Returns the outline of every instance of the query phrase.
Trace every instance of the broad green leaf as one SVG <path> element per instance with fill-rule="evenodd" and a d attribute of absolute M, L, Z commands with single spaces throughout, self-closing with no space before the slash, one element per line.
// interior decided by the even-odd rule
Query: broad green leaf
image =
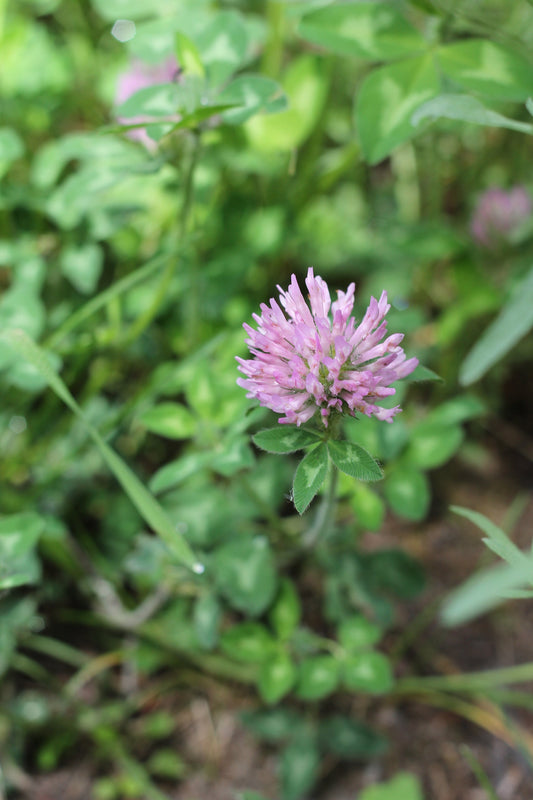
<path fill-rule="evenodd" d="M 444 73 L 464 88 L 482 93 L 491 98 L 509 100 L 524 101 L 531 95 L 533 83 L 533 65 L 518 53 L 499 43 L 485 39 L 468 39 L 441 46 L 438 51 L 438 60 Z"/>
<path fill-rule="evenodd" d="M 195 600 L 193 615 L 193 619 L 195 631 L 199 642 L 202 648 L 209 650 L 213 649 L 216 645 L 218 640 L 218 632 L 222 611 L 220 603 L 218 599 L 214 593 L 205 593 Z"/>
<path fill-rule="evenodd" d="M 385 514 L 385 504 L 381 497 L 374 491 L 365 484 L 361 482 L 356 482 L 351 489 L 351 506 L 354 512 L 358 522 L 363 528 L 372 531 L 376 531 L 381 528 Z"/>
<path fill-rule="evenodd" d="M 438 93 L 441 84 L 431 55 L 422 55 L 372 71 L 362 82 L 357 95 L 355 117 L 359 137 L 365 158 L 371 164 L 378 163 L 400 144 L 408 140 L 417 133 L 411 122 L 412 115 L 418 107 Z"/>
<path fill-rule="evenodd" d="M 296 471 L 293 484 L 293 496 L 294 504 L 299 514 L 303 513 L 320 489 L 326 477 L 328 469 L 328 448 L 323 442 L 316 447 L 308 452 L 299 464 Z"/>
<path fill-rule="evenodd" d="M 216 584 L 221 593 L 232 607 L 251 616 L 259 616 L 271 603 L 277 589 L 277 576 L 272 551 L 266 539 L 258 536 L 253 539 L 238 538 L 223 545 L 217 549 L 214 555 L 213 571 Z"/>
<path fill-rule="evenodd" d="M 156 472 L 150 480 L 149 485 L 150 490 L 156 494 L 161 493 L 175 487 L 202 469 L 207 467 L 211 464 L 212 456 L 210 452 L 195 452 L 181 456 L 178 460 L 165 465 Z"/>
<path fill-rule="evenodd" d="M 284 640 L 289 639 L 299 622 L 301 617 L 301 604 L 299 596 L 293 582 L 287 578 L 283 578 L 280 583 L 280 587 L 275 601 L 269 613 L 269 620 L 272 627 L 279 639 Z"/>
<path fill-rule="evenodd" d="M 284 707 L 273 709 L 263 710 L 252 712 L 245 712 L 241 714 L 241 718 L 246 727 L 253 732 L 255 736 L 269 743 L 278 743 L 290 739 L 297 730 L 302 727 L 302 719 L 297 712 L 290 708 Z"/>
<path fill-rule="evenodd" d="M 89 242 L 77 247 L 67 247 L 61 252 L 60 263 L 62 274 L 67 278 L 77 291 L 83 294 L 92 294 L 96 288 L 103 266 L 103 251 L 96 243 Z"/>
<path fill-rule="evenodd" d="M 533 268 L 522 281 L 516 286 L 511 298 L 504 306 L 497 318 L 492 322 L 472 348 L 461 365 L 459 373 L 459 380 L 462 385 L 470 385 L 480 378 L 496 363 L 512 349 L 533 327 Z"/>
<path fill-rule="evenodd" d="M 533 134 L 533 125 L 511 119 L 483 105 L 481 101 L 475 97 L 461 94 L 448 93 L 440 95 L 422 104 L 414 113 L 411 122 L 415 126 L 424 121 L 442 118 L 457 120 L 490 127 L 500 127 L 518 131 L 528 134 Z"/>
<path fill-rule="evenodd" d="M 390 661 L 381 652 L 362 652 L 355 655 L 350 656 L 342 662 L 342 682 L 347 689 L 358 692 L 366 692 L 376 694 L 380 694 L 390 690 L 393 683 L 393 679 Z"/>
<path fill-rule="evenodd" d="M 436 423 L 432 421 L 424 421 L 412 431 L 410 443 L 404 458 L 413 466 L 423 470 L 435 468 L 447 462 L 455 453 L 463 441 L 464 435 L 462 428 L 458 425 L 452 424 L 448 425 Z"/>
<path fill-rule="evenodd" d="M 386 476 L 383 487 L 385 497 L 392 510 L 401 517 L 415 521 L 419 521 L 425 518 L 429 507 L 431 496 L 429 483 L 425 475 L 416 468 L 403 465 L 392 470 Z"/>
<path fill-rule="evenodd" d="M 338 629 L 338 639 L 343 648 L 351 652 L 356 652 L 370 647 L 378 642 L 382 636 L 382 629 L 359 614 L 343 619 Z"/>
<path fill-rule="evenodd" d="M 185 75 L 196 75 L 202 78 L 205 76 L 205 70 L 201 60 L 201 56 L 195 44 L 184 34 L 179 31 L 176 35 L 176 60 Z"/>
<path fill-rule="evenodd" d="M 252 436 L 253 443 L 261 449 L 271 453 L 292 453 L 319 442 L 319 435 L 294 426 L 279 426 L 279 427 L 263 430 Z"/>
<path fill-rule="evenodd" d="M 248 437 L 240 436 L 226 436 L 211 455 L 210 466 L 213 470 L 226 477 L 228 477 L 243 469 L 254 466 L 254 456 L 248 444 Z"/>
<path fill-rule="evenodd" d="M 35 547 L 44 527 L 44 519 L 34 512 L 22 512 L 0 518 L 0 570 L 10 560 L 24 555 Z"/>
<path fill-rule="evenodd" d="M 310 790 L 314 785 L 318 775 L 320 763 L 320 758 L 315 738 L 309 735 L 301 734 L 295 738 L 281 753 L 280 764 L 281 790 L 281 800 L 301 800 Z"/>
<path fill-rule="evenodd" d="M 394 778 L 386 783 L 377 784 L 364 789 L 359 796 L 357 800 L 424 800 L 424 798 L 418 778 L 414 775 L 406 772 L 402 772 L 397 774 Z"/>
<path fill-rule="evenodd" d="M 181 110 L 193 110 L 186 107 L 188 96 L 183 87 L 173 83 L 166 83 L 144 87 L 137 91 L 120 105 L 114 109 L 115 116 L 125 120 L 126 128 L 128 119 L 132 119 L 132 126 L 145 125 L 134 118 L 141 117 L 149 118 L 160 117 L 168 118 L 174 116 Z"/>
<path fill-rule="evenodd" d="M 226 10 L 215 13 L 211 20 L 197 35 L 193 37 L 202 61 L 213 84 L 219 84 L 225 81 L 239 68 L 246 58 L 248 47 L 248 31 L 243 16 L 239 12 Z"/>
<path fill-rule="evenodd" d="M 282 87 L 288 98 L 289 106 L 287 110 L 266 115 L 257 115 L 245 122 L 245 131 L 252 147 L 266 153 L 278 151 L 289 152 L 300 146 L 308 138 L 321 116 L 327 92 L 327 81 L 322 62 L 310 55 L 303 55 L 293 60 L 287 70 L 282 81 Z"/>
<path fill-rule="evenodd" d="M 479 398 L 472 395 L 460 395 L 435 407 L 429 414 L 427 418 L 430 421 L 445 425 L 454 425 L 481 416 L 486 410 L 486 406 Z"/>
<path fill-rule="evenodd" d="M 187 439 L 195 433 L 197 426 L 197 421 L 191 412 L 183 405 L 176 403 L 169 402 L 159 404 L 149 409 L 140 416 L 140 421 L 149 431 L 171 439 Z"/>
<path fill-rule="evenodd" d="M 112 21 L 119 19 L 141 19 L 152 16 L 168 13 L 176 13 L 179 7 L 185 5 L 182 0 L 90 0 L 97 12 L 105 19 Z"/>
<path fill-rule="evenodd" d="M 299 33 L 303 38 L 343 55 L 379 60 L 389 60 L 411 55 L 426 47 L 425 39 L 410 25 L 394 4 L 390 3 L 360 2 L 348 2 L 316 10 L 304 16 L 299 27 Z"/>
<path fill-rule="evenodd" d="M 258 688 L 260 695 L 265 702 L 273 704 L 276 703 L 290 691 L 296 681 L 297 671 L 295 666 L 288 654 L 284 651 L 278 651 L 262 663 L 259 671 Z"/>
<path fill-rule="evenodd" d="M 273 637 L 262 624 L 254 622 L 243 622 L 232 627 L 222 633 L 220 637 L 220 646 L 227 655 L 238 661 L 254 663 L 259 663 L 272 658 L 276 650 L 276 643 Z"/>
<path fill-rule="evenodd" d="M 369 759 L 381 754 L 387 749 L 387 743 L 385 739 L 371 728 L 360 721 L 344 716 L 336 715 L 325 719 L 321 724 L 319 731 L 320 743 L 325 751 L 343 759 L 362 758 Z"/>
<path fill-rule="evenodd" d="M 0 128 L 0 179 L 9 168 L 11 164 L 24 154 L 24 143 L 16 131 L 12 128 L 6 127 Z"/>
<path fill-rule="evenodd" d="M 409 439 L 409 432 L 407 427 L 401 419 L 395 420 L 393 424 L 383 424 L 379 426 L 378 431 L 380 446 L 380 452 L 384 460 L 387 461 L 397 458 L 404 449 Z"/>
<path fill-rule="evenodd" d="M 525 555 L 510 539 L 505 532 L 484 515 L 473 510 L 457 506 L 451 506 L 452 511 L 464 517 L 480 528 L 487 536 L 482 540 L 489 548 L 504 560 L 511 564 L 518 566 L 529 564 L 531 570 L 533 563 L 532 559 Z"/>
<path fill-rule="evenodd" d="M 305 700 L 317 700 L 331 695 L 337 688 L 340 677 L 340 669 L 339 662 L 331 656 L 327 655 L 320 655 L 307 658 L 299 665 L 299 677 L 296 692 L 297 696 Z"/>
<path fill-rule="evenodd" d="M 410 599 L 416 596 L 423 590 L 425 583 L 425 577 L 424 572 L 419 562 L 402 550 L 396 549 L 388 549 L 366 554 L 359 557 L 363 573 L 370 586 L 381 591 L 395 595 L 402 599 Z"/>
<path fill-rule="evenodd" d="M 336 467 L 345 473 L 358 480 L 365 481 L 369 481 L 380 480 L 383 476 L 383 472 L 377 463 L 368 452 L 361 447 L 351 442 L 330 440 L 327 445 L 328 451 L 331 458 Z"/>
<path fill-rule="evenodd" d="M 222 118 L 227 124 L 240 125 L 259 112 L 272 113 L 283 111 L 287 105 L 287 99 L 279 83 L 265 76 L 245 74 L 239 76 L 229 84 L 217 98 L 217 102 L 231 104 L 236 107 L 222 113 Z"/>
<path fill-rule="evenodd" d="M 203 565 L 198 562 L 186 541 L 178 532 L 162 507 L 148 491 L 140 480 L 118 455 L 104 441 L 98 432 L 88 420 L 63 381 L 50 364 L 48 354 L 35 343 L 22 330 L 11 330 L 0 333 L 0 341 L 6 342 L 10 346 L 24 359 L 30 362 L 45 379 L 51 388 L 79 419 L 96 446 L 107 465 L 121 485 L 133 504 L 144 519 L 162 539 L 167 545 L 177 560 L 199 573 L 204 571 Z"/>

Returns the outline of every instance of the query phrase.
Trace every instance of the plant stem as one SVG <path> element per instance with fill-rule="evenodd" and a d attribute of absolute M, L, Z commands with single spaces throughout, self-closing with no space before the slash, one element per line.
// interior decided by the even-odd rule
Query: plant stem
<path fill-rule="evenodd" d="M 179 249 L 183 252 L 193 200 L 194 175 L 201 148 L 201 138 L 200 133 L 195 131 L 193 135 L 193 143 L 185 175 L 183 202 L 181 207 L 175 244 L 171 249 L 178 253 Z M 126 339 L 126 344 L 134 341 L 142 334 L 156 316 L 162 304 L 166 298 L 175 273 L 177 259 L 170 257 L 152 301 L 150 305 L 132 327 Z M 190 270 L 191 286 L 191 296 L 188 305 L 191 320 L 193 333 L 197 324 L 199 295 L 195 270 Z"/>
<path fill-rule="evenodd" d="M 317 511 L 313 525 L 308 529 L 303 538 L 303 545 L 305 549 L 310 549 L 326 538 L 329 532 L 333 518 L 333 511 L 336 499 L 336 494 L 338 475 L 338 471 L 336 466 L 332 465 L 329 480 L 329 484 L 328 489 L 322 500 L 322 502 Z"/>
<path fill-rule="evenodd" d="M 477 691 L 514 683 L 527 682 L 533 680 L 533 661 L 524 664 L 492 670 L 461 674 L 420 677 L 411 677 L 398 681 L 394 689 L 395 693 L 407 693 L 430 690 L 455 691 Z"/>

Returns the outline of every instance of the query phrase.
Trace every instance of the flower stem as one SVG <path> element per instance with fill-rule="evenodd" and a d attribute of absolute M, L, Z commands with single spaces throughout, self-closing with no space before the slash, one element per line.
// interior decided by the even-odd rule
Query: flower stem
<path fill-rule="evenodd" d="M 329 485 L 316 514 L 313 525 L 308 529 L 303 538 L 303 542 L 304 548 L 309 549 L 316 546 L 321 541 L 325 540 L 332 526 L 333 518 L 333 514 L 336 498 L 336 493 L 338 477 L 338 470 L 335 465 L 331 465 L 331 469 L 329 477 Z"/>

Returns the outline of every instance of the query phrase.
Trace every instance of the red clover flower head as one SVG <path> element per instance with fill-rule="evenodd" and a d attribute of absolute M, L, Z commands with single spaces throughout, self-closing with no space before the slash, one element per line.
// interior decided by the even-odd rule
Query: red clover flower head
<path fill-rule="evenodd" d="M 395 393 L 392 383 L 410 374 L 418 364 L 417 358 L 407 359 L 400 345 L 404 334 L 393 334 L 386 338 L 387 324 L 384 318 L 390 308 L 385 291 L 378 300 L 372 298 L 360 325 L 351 314 L 354 302 L 355 283 L 351 283 L 346 292 L 337 291 L 337 299 L 332 303 L 327 283 L 309 268 L 306 281 L 310 303 L 309 307 L 293 274 L 287 292 L 278 287 L 282 309 L 273 297 L 269 305 L 261 303 L 261 315 L 253 314 L 258 330 L 243 324 L 249 337 L 246 341 L 253 358 L 247 360 L 237 357 L 239 369 L 245 376 L 236 382 L 248 392 L 247 396 L 258 400 L 261 405 L 283 415 L 279 423 L 306 423 L 319 410 L 325 427 L 331 413 L 345 413 L 354 416 L 359 412 L 390 423 L 401 407 L 384 408 L 377 404 L 379 400 Z"/>
<path fill-rule="evenodd" d="M 514 234 L 531 216 L 533 209 L 531 197 L 526 189 L 521 186 L 515 186 L 508 190 L 493 187 L 487 190 L 480 196 L 472 217 L 470 228 L 472 236 L 481 247 L 489 247 L 511 241 Z"/>

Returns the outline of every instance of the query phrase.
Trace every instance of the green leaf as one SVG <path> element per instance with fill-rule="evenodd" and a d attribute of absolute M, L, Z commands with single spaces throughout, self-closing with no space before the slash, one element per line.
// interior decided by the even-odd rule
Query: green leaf
<path fill-rule="evenodd" d="M 382 636 L 382 632 L 381 628 L 368 620 L 363 616 L 358 614 L 343 619 L 338 630 L 338 636 L 339 642 L 346 651 L 355 652 L 371 647 L 378 642 Z"/>
<path fill-rule="evenodd" d="M 78 291 L 83 294 L 90 294 L 94 292 L 98 283 L 101 273 L 103 265 L 103 253 L 100 247 L 94 243 L 87 243 L 78 247 L 68 247 L 63 250 L 61 254 L 60 261 L 61 271 L 74 287 Z"/>
<path fill-rule="evenodd" d="M 504 597 L 508 596 L 521 587 L 532 582 L 533 568 L 533 558 L 530 563 L 514 564 L 500 563 L 494 567 L 482 570 L 472 575 L 460 586 L 450 593 L 444 602 L 441 611 L 441 618 L 444 624 L 451 627 L 466 623 L 499 605 Z"/>
<path fill-rule="evenodd" d="M 176 37 L 176 60 L 184 74 L 189 75 L 195 75 L 201 78 L 205 78 L 205 70 L 201 60 L 201 56 L 195 44 L 186 36 L 182 32 L 177 32 Z"/>
<path fill-rule="evenodd" d="M 98 13 L 105 19 L 112 21 L 119 19 L 141 19 L 155 15 L 176 12 L 176 0 L 92 0 L 92 3 Z M 178 6 L 182 4 L 178 1 Z"/>
<path fill-rule="evenodd" d="M 369 481 L 380 480 L 383 476 L 383 472 L 377 463 L 368 452 L 361 447 L 351 442 L 345 441 L 338 441 L 330 440 L 327 445 L 329 454 L 334 464 L 343 472 L 361 481 Z"/>
<path fill-rule="evenodd" d="M 186 541 L 178 532 L 162 507 L 148 491 L 140 480 L 113 450 L 106 444 L 97 431 L 87 419 L 65 384 L 50 364 L 48 354 L 32 341 L 22 330 L 13 330 L 0 333 L 0 340 L 8 344 L 24 359 L 30 362 L 46 380 L 50 387 L 80 420 L 83 426 L 95 444 L 107 465 L 113 473 L 134 505 L 145 520 L 169 547 L 175 558 L 196 572 L 203 572 L 203 565 L 199 564 Z"/>
<path fill-rule="evenodd" d="M 287 653 L 283 651 L 279 651 L 262 663 L 259 674 L 258 686 L 259 692 L 263 700 L 268 703 L 276 703 L 290 691 L 296 681 L 297 673 L 296 667 Z"/>
<path fill-rule="evenodd" d="M 359 796 L 358 800 L 424 800 L 421 787 L 417 777 L 407 772 L 400 772 L 389 782 L 371 786 L 363 790 Z"/>
<path fill-rule="evenodd" d="M 407 21 L 393 3 L 349 2 L 338 5 L 332 5 L 311 12 L 303 17 L 299 27 L 299 32 L 302 37 L 314 43 L 327 48 L 338 54 L 378 60 L 389 60 L 410 55 L 426 47 L 425 40 Z"/>
<path fill-rule="evenodd" d="M 326 477 L 328 469 L 328 448 L 323 442 L 316 447 L 308 452 L 299 464 L 296 471 L 293 484 L 293 494 L 294 504 L 299 514 L 303 513 L 320 489 Z"/>
<path fill-rule="evenodd" d="M 360 557 L 362 572 L 369 584 L 376 589 L 393 594 L 402 599 L 410 599 L 416 596 L 423 590 L 425 583 L 424 571 L 418 561 L 403 551 L 398 549 L 376 551 Z"/>
<path fill-rule="evenodd" d="M 293 426 L 279 426 L 279 427 L 263 430 L 252 436 L 253 443 L 261 449 L 271 453 L 291 453 L 305 448 L 318 442 L 319 438 L 318 434 Z"/>
<path fill-rule="evenodd" d="M 193 414 L 184 406 L 177 403 L 168 402 L 157 405 L 149 409 L 140 416 L 140 422 L 151 432 L 172 439 L 186 439 L 195 434 L 197 426 L 197 422 Z"/>
<path fill-rule="evenodd" d="M 287 578 L 283 578 L 280 583 L 280 587 L 275 601 L 269 613 L 269 620 L 272 627 L 278 637 L 283 641 L 290 638 L 301 618 L 301 606 L 300 599 L 293 582 Z"/>
<path fill-rule="evenodd" d="M 254 735 L 267 742 L 272 743 L 277 743 L 285 741 L 291 738 L 295 732 L 302 728 L 302 719 L 298 713 L 292 709 L 285 707 L 280 708 L 250 712 L 245 712 L 241 714 L 241 718 L 246 727 L 254 733 Z"/>
<path fill-rule="evenodd" d="M 24 143 L 16 131 L 12 128 L 6 127 L 0 128 L 0 179 L 7 171 L 11 164 L 24 154 Z"/>
<path fill-rule="evenodd" d="M 400 144 L 408 140 L 417 133 L 411 122 L 412 115 L 420 105 L 438 93 L 440 84 L 438 75 L 431 55 L 423 55 L 374 70 L 363 81 L 358 92 L 355 111 L 356 124 L 364 156 L 370 164 L 375 164 L 382 160 Z"/>
<path fill-rule="evenodd" d="M 281 783 L 281 800 L 301 800 L 310 790 L 314 785 L 317 779 L 320 765 L 320 758 L 316 742 L 312 736 L 301 734 L 294 739 L 281 753 L 280 769 Z"/>
<path fill-rule="evenodd" d="M 197 48 L 211 81 L 214 85 L 223 83 L 239 68 L 246 58 L 248 46 L 248 31 L 242 14 L 236 11 L 223 10 L 216 13 L 194 38 Z"/>
<path fill-rule="evenodd" d="M 245 131 L 252 147 L 261 151 L 269 153 L 275 151 L 289 152 L 300 146 L 308 137 L 321 117 L 322 111 L 326 97 L 328 84 L 321 60 L 309 55 L 303 55 L 291 61 L 282 81 L 282 86 L 288 98 L 289 106 L 287 110 L 276 113 L 255 115 L 245 123 Z"/>
<path fill-rule="evenodd" d="M 223 439 L 220 444 L 211 455 L 209 466 L 216 472 L 227 477 L 231 476 L 243 469 L 254 466 L 254 456 L 248 444 L 248 437 L 239 435 L 237 436 L 228 436 Z"/>
<path fill-rule="evenodd" d="M 250 621 L 235 625 L 221 634 L 220 639 L 221 649 L 229 656 L 238 661 L 253 663 L 260 663 L 272 657 L 276 650 L 276 643 L 273 637 L 262 624 Z"/>
<path fill-rule="evenodd" d="M 428 511 L 431 498 L 429 483 L 425 475 L 416 468 L 403 465 L 391 470 L 387 475 L 384 482 L 384 495 L 391 509 L 400 516 L 408 520 L 417 521 L 424 519 Z"/>
<path fill-rule="evenodd" d="M 35 547 L 44 528 L 44 519 L 34 512 L 22 512 L 0 518 L 0 569 L 4 566 L 5 561 L 23 556 Z"/>
<path fill-rule="evenodd" d="M 479 398 L 472 395 L 460 395 L 435 407 L 428 415 L 428 421 L 435 422 L 444 425 L 454 425 L 480 416 L 486 412 L 486 405 Z"/>
<path fill-rule="evenodd" d="M 529 564 L 530 569 L 533 561 L 527 556 L 514 544 L 503 530 L 482 514 L 473 510 L 457 506 L 451 506 L 452 511 L 464 517 L 476 525 L 486 534 L 486 538 L 483 539 L 484 543 L 495 553 L 510 564 L 520 566 Z"/>
<path fill-rule="evenodd" d="M 340 715 L 336 715 L 326 719 L 321 723 L 319 731 L 320 742 L 323 748 L 327 752 L 344 759 L 361 758 L 366 759 L 381 755 L 387 748 L 386 740 L 362 722 Z"/>
<path fill-rule="evenodd" d="M 161 493 L 175 487 L 202 469 L 210 465 L 212 460 L 212 456 L 210 452 L 194 452 L 182 456 L 178 459 L 162 467 L 154 474 L 150 480 L 149 485 L 150 490 L 156 494 Z"/>
<path fill-rule="evenodd" d="M 381 497 L 364 483 L 358 482 L 351 487 L 351 505 L 359 524 L 365 529 L 372 531 L 376 531 L 381 528 L 385 514 L 385 505 Z"/>
<path fill-rule="evenodd" d="M 495 99 L 525 101 L 531 94 L 533 83 L 533 67 L 528 60 L 517 53 L 496 42 L 485 39 L 469 39 L 441 46 L 438 51 L 438 60 L 444 73 L 464 88 L 478 92 Z"/>
<path fill-rule="evenodd" d="M 212 650 L 216 645 L 219 637 L 218 634 L 220 621 L 222 613 L 220 602 L 214 593 L 205 593 L 196 600 L 194 605 L 193 616 L 194 627 L 198 641 L 201 647 L 207 650 Z"/>
<path fill-rule="evenodd" d="M 381 694 L 390 690 L 393 684 L 393 677 L 390 663 L 386 656 L 379 652 L 362 652 L 345 659 L 342 663 L 342 682 L 347 689 L 358 692 L 366 692 L 374 694 Z"/>
<path fill-rule="evenodd" d="M 222 118 L 225 123 L 232 125 L 242 124 L 259 112 L 272 113 L 283 111 L 287 105 L 287 99 L 280 84 L 270 78 L 264 76 L 247 74 L 239 76 L 232 81 L 217 98 L 218 102 L 231 104 L 236 107 L 222 113 Z"/>
<path fill-rule="evenodd" d="M 221 546 L 215 551 L 213 571 L 217 587 L 233 608 L 253 616 L 259 616 L 271 603 L 277 589 L 277 576 L 272 552 L 267 540 L 263 537 L 256 537 L 252 539 L 236 539 Z"/>
<path fill-rule="evenodd" d="M 419 425 L 412 431 L 411 440 L 405 456 L 406 460 L 412 465 L 420 469 L 432 469 L 446 463 L 455 453 L 463 441 L 464 435 L 462 428 L 458 425 L 450 425 L 437 423 L 432 421 L 425 421 Z"/>
<path fill-rule="evenodd" d="M 459 380 L 462 385 L 472 384 L 480 378 L 496 363 L 512 349 L 533 327 L 533 269 L 531 269 L 524 279 L 516 287 L 511 298 L 505 305 L 498 316 L 485 331 L 468 354 L 460 367 Z"/>
<path fill-rule="evenodd" d="M 338 685 L 340 677 L 340 671 L 339 662 L 331 656 L 327 655 L 317 655 L 306 659 L 300 664 L 299 671 L 299 678 L 296 693 L 299 698 L 306 700 L 314 700 L 321 699 L 330 695 L 335 691 Z"/>
<path fill-rule="evenodd" d="M 514 120 L 486 107 L 478 98 L 468 95 L 447 93 L 440 95 L 422 104 L 414 113 L 411 120 L 414 127 L 425 121 L 441 118 L 462 121 L 484 126 L 505 128 L 522 132 L 528 134 L 533 134 L 533 125 L 527 123 Z"/>

